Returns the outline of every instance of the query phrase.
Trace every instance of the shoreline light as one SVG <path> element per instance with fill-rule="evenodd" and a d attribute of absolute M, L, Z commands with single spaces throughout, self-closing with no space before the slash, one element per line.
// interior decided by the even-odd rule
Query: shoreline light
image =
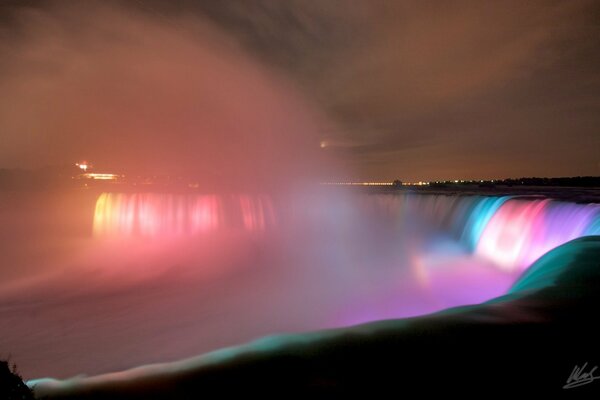
<path fill-rule="evenodd" d="M 395 184 L 392 182 L 322 182 L 321 185 L 343 186 L 392 186 Z"/>
<path fill-rule="evenodd" d="M 84 176 L 82 177 L 95 180 L 116 180 L 122 177 L 123 176 L 115 174 L 107 173 L 86 173 L 82 175 Z"/>

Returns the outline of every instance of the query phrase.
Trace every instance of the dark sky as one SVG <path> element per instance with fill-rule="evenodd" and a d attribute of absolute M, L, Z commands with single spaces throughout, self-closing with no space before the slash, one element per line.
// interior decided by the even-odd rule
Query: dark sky
<path fill-rule="evenodd" d="M 0 2 L 0 167 L 37 166 L 86 157 L 112 167 L 159 165 L 168 169 L 178 164 L 226 177 L 221 160 L 236 160 L 235 174 L 259 163 L 259 171 L 269 171 L 276 165 L 286 165 L 285 174 L 303 171 L 317 159 L 334 157 L 343 167 L 330 175 L 354 179 L 394 179 L 415 180 L 500 178 L 504 177 L 600 175 L 600 3 L 592 1 L 337 1 L 323 0 L 249 1 L 17 1 Z M 201 149 L 203 164 L 190 148 Z"/>

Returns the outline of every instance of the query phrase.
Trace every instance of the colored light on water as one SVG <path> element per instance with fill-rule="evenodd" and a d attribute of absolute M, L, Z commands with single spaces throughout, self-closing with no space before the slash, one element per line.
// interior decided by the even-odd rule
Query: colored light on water
<path fill-rule="evenodd" d="M 399 216 L 398 222 L 412 226 L 425 223 L 452 235 L 470 252 L 494 262 L 498 267 L 507 271 L 521 271 L 545 253 L 566 242 L 582 236 L 600 234 L 600 205 L 594 204 L 583 205 L 545 200 L 513 199 L 509 197 L 403 195 L 399 196 L 386 196 L 376 202 L 382 210 L 387 210 L 392 218 Z M 93 226 L 95 236 L 129 236 L 156 237 L 168 235 L 190 235 L 226 228 L 237 228 L 252 232 L 263 231 L 277 224 L 276 211 L 270 196 L 250 195 L 225 196 L 209 195 L 185 195 L 146 193 L 104 193 L 97 200 Z"/>
<path fill-rule="evenodd" d="M 579 237 L 600 234 L 598 220 L 600 216 L 600 206 L 593 204 L 585 205 L 554 202 L 550 200 L 519 200 L 513 199 L 505 203 L 496 211 L 483 231 L 476 249 L 476 253 L 492 260 L 499 266 L 507 270 L 523 270 L 544 254 L 562 244 Z"/>
<path fill-rule="evenodd" d="M 157 333 L 163 342 L 201 344 L 200 353 L 218 348 L 225 329 L 232 344 L 274 332 L 324 329 L 384 319 L 415 316 L 457 306 L 480 303 L 505 294 L 525 269 L 540 255 L 572 238 L 600 233 L 600 206 L 498 197 L 404 194 L 332 195 L 277 196 L 238 195 L 135 193 L 105 193 L 97 198 L 93 233 L 102 239 L 86 239 L 80 253 L 70 257 L 68 283 L 63 282 L 65 275 L 61 270 L 53 293 L 65 297 L 48 305 L 48 313 L 65 315 L 69 337 L 50 319 L 39 327 L 51 344 L 48 352 L 27 342 L 28 335 L 16 332 L 8 339 L 41 360 L 53 360 L 43 367 L 54 372 L 56 365 L 53 353 L 85 354 L 98 338 L 115 333 L 113 350 L 132 344 L 131 336 L 119 332 L 135 333 L 136 354 L 115 351 L 111 365 L 144 361 L 156 348 Z M 79 303 L 83 292 L 90 292 L 95 301 Z M 155 357 L 177 357 L 177 353 L 168 349 Z M 87 367 L 97 364 L 97 353 L 92 353 Z M 17 322 L 29 313 L 11 313 Z M 75 298 L 63 289 L 74 284 Z M 128 314 L 111 313 L 117 304 Z M 198 312 L 190 318 L 189 304 Z M 24 290 L 26 305 L 31 303 L 28 292 Z M 77 308 L 64 299 L 76 299 Z M 9 320 L 6 328 L 18 325 Z M 47 284 L 41 294 L 46 299 Z"/>
<path fill-rule="evenodd" d="M 146 193 L 102 193 L 97 200 L 94 215 L 93 230 L 95 236 L 127 236 L 150 237 L 191 235 L 223 228 L 241 228 L 250 231 L 260 231 L 274 225 L 276 220 L 274 208 L 269 197 L 241 195 L 228 199 L 215 195 L 185 195 Z"/>
<path fill-rule="evenodd" d="M 275 220 L 275 212 L 272 203 L 268 197 L 264 196 L 250 196 L 244 195 L 239 197 L 239 204 L 241 208 L 244 228 L 249 231 L 258 231 L 266 229 L 270 225 L 274 224 Z"/>
<path fill-rule="evenodd" d="M 600 235 L 600 204 L 580 204 L 546 200 L 491 196 L 405 195 L 380 195 L 375 203 L 393 219 L 405 224 L 412 233 L 424 226 L 441 234 L 458 240 L 468 252 L 484 259 L 491 260 L 497 267 L 511 273 L 522 271 L 544 254 L 556 247 L 576 238 L 593 235 Z M 433 245 L 437 240 L 429 232 L 428 241 Z"/>
<path fill-rule="evenodd" d="M 475 206 L 472 210 L 466 222 L 461 239 L 461 240 L 465 242 L 470 250 L 474 250 L 475 249 L 484 230 L 490 220 L 498 210 L 510 197 L 506 196 L 501 197 L 486 197 L 477 202 Z"/>

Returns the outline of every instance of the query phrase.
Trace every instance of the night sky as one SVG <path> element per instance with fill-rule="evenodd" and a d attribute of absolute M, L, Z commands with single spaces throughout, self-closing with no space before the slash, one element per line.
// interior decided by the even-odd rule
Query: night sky
<path fill-rule="evenodd" d="M 294 1 L 60 1 L 3 1 L 0 11 L 0 168 L 39 167 L 88 159 L 106 168 L 127 171 L 185 173 L 194 170 L 213 179 L 241 178 L 247 174 L 289 176 L 310 171 L 321 178 L 361 180 L 394 180 L 488 179 L 525 176 L 600 175 L 600 3 L 592 1 Z"/>

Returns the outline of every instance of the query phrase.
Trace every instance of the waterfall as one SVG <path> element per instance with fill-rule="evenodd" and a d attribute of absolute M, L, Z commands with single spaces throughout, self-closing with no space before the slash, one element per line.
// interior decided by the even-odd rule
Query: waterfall
<path fill-rule="evenodd" d="M 276 217 L 271 199 L 266 196 L 251 196 L 247 195 L 231 196 L 146 193 L 103 193 L 97 198 L 93 226 L 94 236 L 145 237 L 155 237 L 193 235 L 226 228 L 239 228 L 250 231 L 263 231 L 275 223 Z"/>
<path fill-rule="evenodd" d="M 493 261 L 499 268 L 509 271 L 522 271 L 547 252 L 571 240 L 585 236 L 600 235 L 600 204 L 579 204 L 543 199 L 535 199 L 500 196 L 404 194 L 394 195 L 372 195 L 372 202 L 391 218 L 395 219 L 413 229 L 420 224 L 427 224 L 455 239 L 473 254 Z"/>
<path fill-rule="evenodd" d="M 399 194 L 357 195 L 360 201 L 351 203 L 351 211 L 340 214 L 336 211 L 348 206 L 330 200 L 318 203 L 322 209 L 319 215 L 330 214 L 334 220 L 321 218 L 314 224 L 340 223 L 343 219 L 374 212 L 400 226 L 410 233 L 426 226 L 452 238 L 470 253 L 493 261 L 498 267 L 507 271 L 522 271 L 548 251 L 578 237 L 600 234 L 600 205 L 567 203 L 545 199 L 512 198 L 508 196 L 444 195 L 412 194 Z M 157 237 L 201 234 L 221 229 L 239 229 L 251 232 L 263 231 L 276 226 L 282 219 L 282 209 L 277 209 L 269 195 L 219 195 L 132 193 L 104 193 L 97 199 L 93 227 L 95 236 L 126 236 Z M 287 225 L 306 223 L 309 213 L 300 211 L 286 221 Z M 312 206 L 296 200 L 296 209 L 307 209 Z"/>
<path fill-rule="evenodd" d="M 482 232 L 475 253 L 491 259 L 499 266 L 508 270 L 516 269 L 522 271 L 547 252 L 567 242 L 580 237 L 600 234 L 600 204 L 577 204 L 545 200 L 535 200 L 511 199 L 501 206 L 494 214 Z"/>

